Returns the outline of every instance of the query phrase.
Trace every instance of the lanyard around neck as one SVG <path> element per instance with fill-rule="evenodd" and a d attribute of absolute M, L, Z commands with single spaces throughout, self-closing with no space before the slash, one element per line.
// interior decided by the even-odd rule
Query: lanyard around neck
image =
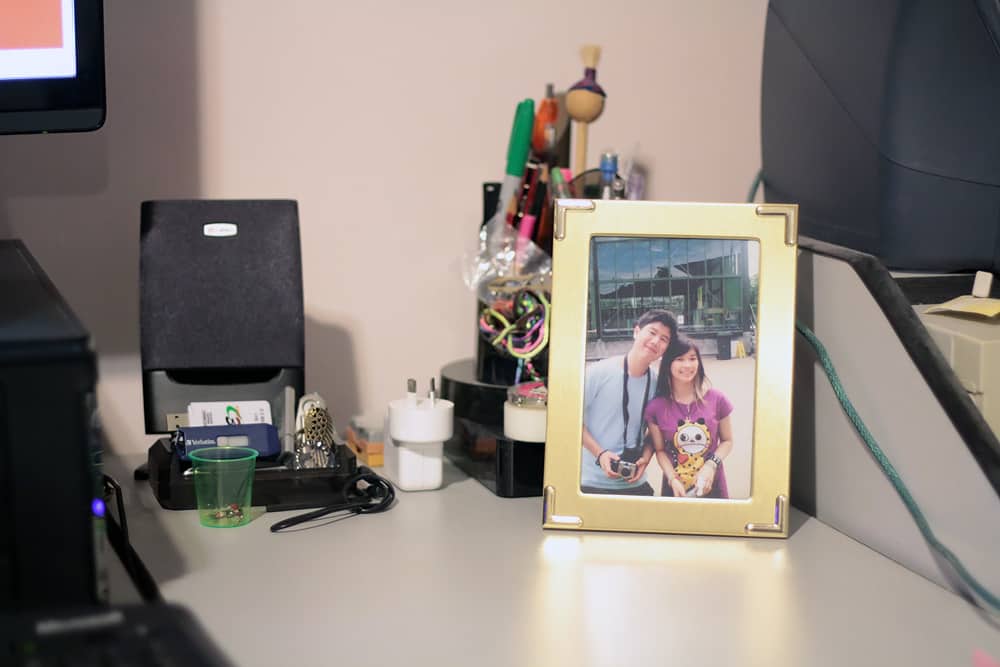
<path fill-rule="evenodd" d="M 628 385 L 629 378 L 628 371 L 628 359 L 626 354 L 623 359 L 623 401 L 622 408 L 624 425 L 623 432 L 623 443 L 628 449 L 629 404 Z M 642 408 L 640 414 L 640 420 L 643 418 L 647 405 L 651 380 L 651 372 L 648 365 L 645 371 L 645 388 L 643 393 Z M 639 447 L 641 443 L 642 430 L 641 425 L 637 431 L 635 447 Z"/>

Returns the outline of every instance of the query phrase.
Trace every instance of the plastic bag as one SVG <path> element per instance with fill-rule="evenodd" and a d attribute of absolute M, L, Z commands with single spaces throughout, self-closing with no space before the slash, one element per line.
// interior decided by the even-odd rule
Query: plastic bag
<path fill-rule="evenodd" d="M 481 302 L 490 303 L 500 297 L 500 293 L 510 290 L 512 285 L 527 288 L 547 291 L 551 280 L 551 257 L 529 238 L 519 237 L 518 232 L 500 216 L 495 217 L 480 228 L 478 247 L 463 258 L 463 279 L 467 287 L 475 293 Z"/>

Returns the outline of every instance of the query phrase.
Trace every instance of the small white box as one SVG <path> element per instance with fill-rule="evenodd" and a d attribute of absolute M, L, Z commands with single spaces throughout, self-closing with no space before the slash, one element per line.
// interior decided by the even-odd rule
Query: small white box
<path fill-rule="evenodd" d="M 974 283 L 972 291 L 972 295 L 975 297 L 984 298 L 989 297 L 991 291 L 993 276 L 990 272 L 977 271 L 974 279 Z"/>
<path fill-rule="evenodd" d="M 993 286 L 993 274 L 985 271 L 976 271 L 976 278 L 972 284 L 972 296 L 977 296 L 981 298 L 988 297 Z"/>
<path fill-rule="evenodd" d="M 188 405 L 188 426 L 220 426 L 230 424 L 247 424 L 260 423 L 273 424 L 270 403 L 264 400 L 242 401 L 194 402 Z"/>

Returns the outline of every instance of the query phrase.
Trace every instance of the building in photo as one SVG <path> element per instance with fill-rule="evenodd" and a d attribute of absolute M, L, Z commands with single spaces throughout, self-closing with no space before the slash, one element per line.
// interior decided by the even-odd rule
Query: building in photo
<path fill-rule="evenodd" d="M 754 339 L 759 249 L 756 242 L 736 239 L 597 237 L 591 245 L 587 330 L 587 359 L 601 358 L 619 352 L 620 345 L 630 340 L 635 320 L 644 312 L 652 308 L 665 308 L 677 316 L 680 332 L 698 341 L 704 353 L 729 359 L 737 342 L 742 343 L 743 352 L 752 353 Z"/>

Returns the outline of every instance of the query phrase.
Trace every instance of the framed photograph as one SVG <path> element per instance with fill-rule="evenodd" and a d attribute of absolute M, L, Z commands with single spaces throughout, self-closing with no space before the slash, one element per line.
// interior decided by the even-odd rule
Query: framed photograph
<path fill-rule="evenodd" d="M 601 200 L 558 200 L 555 216 L 547 435 L 545 456 L 543 524 L 545 528 L 786 537 L 787 529 L 797 241 L 797 206 L 789 205 L 673 203 Z"/>

